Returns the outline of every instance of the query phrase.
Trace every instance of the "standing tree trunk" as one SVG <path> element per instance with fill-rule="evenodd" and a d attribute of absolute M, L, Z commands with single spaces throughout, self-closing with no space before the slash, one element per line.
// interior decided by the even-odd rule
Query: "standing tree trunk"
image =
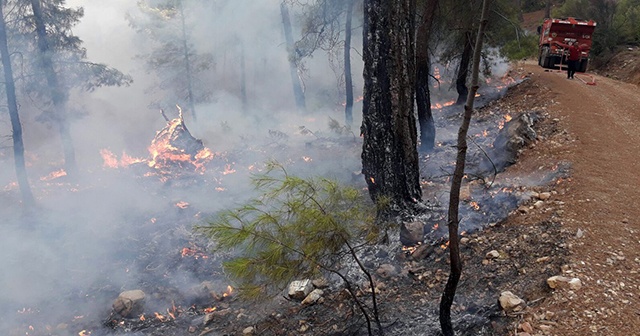
<path fill-rule="evenodd" d="M 463 51 L 460 62 L 456 82 L 456 88 L 458 95 L 456 105 L 460 105 L 465 103 L 468 93 L 467 81 L 469 66 L 472 56 L 473 48 L 472 50 L 473 36 L 471 29 L 465 33 Z"/>
<path fill-rule="evenodd" d="M 6 27 L 6 23 L 4 17 L 4 1 L 0 1 L 0 54 L 5 80 L 5 88 L 12 130 L 13 147 L 14 161 L 18 185 L 20 190 L 23 204 L 27 207 L 33 206 L 35 202 L 31 190 L 26 169 L 24 154 L 24 145 L 22 135 L 22 127 L 20 122 L 15 89 L 15 82 L 13 77 L 12 66 L 8 46 Z"/>
<path fill-rule="evenodd" d="M 57 74 L 54 68 L 51 55 L 53 51 L 50 48 L 47 38 L 47 33 L 42 10 L 40 0 L 31 0 L 31 7 L 32 7 L 38 40 L 38 46 L 41 64 L 43 70 L 49 87 L 54 110 L 52 119 L 57 126 L 60 134 L 63 148 L 65 163 L 65 170 L 68 176 L 77 176 L 77 165 L 75 156 L 75 152 L 71 135 L 69 122 L 66 113 L 66 105 L 68 98 L 67 94 L 60 84 Z"/>
<path fill-rule="evenodd" d="M 244 42 L 240 42 L 240 51 L 241 55 L 240 56 L 241 78 L 241 88 L 240 86 L 241 94 L 241 99 L 243 111 L 246 115 L 248 112 L 248 99 L 247 94 L 246 71 L 246 66 L 245 62 L 246 54 Z"/>
<path fill-rule="evenodd" d="M 427 153 L 433 151 L 435 143 L 435 138 L 436 132 L 431 107 L 429 82 L 430 70 L 429 40 L 436 9 L 438 5 L 438 0 L 429 0 L 424 2 L 422 7 L 420 24 L 417 31 L 416 42 L 416 102 L 420 132 L 420 153 Z"/>
<path fill-rule="evenodd" d="M 363 172 L 371 198 L 376 202 L 382 200 L 390 201 L 390 211 L 408 208 L 422 199 L 419 178 L 416 119 L 414 114 L 415 74 L 414 62 L 415 0 L 365 0 L 364 5 L 364 48 L 363 52 L 364 66 L 364 98 L 362 132 L 364 138 L 362 156 Z M 378 216 L 391 214 L 384 210 Z"/>
<path fill-rule="evenodd" d="M 354 102 L 353 91 L 353 84 L 352 79 L 350 54 L 351 48 L 352 26 L 353 9 L 355 0 L 347 0 L 347 5 L 345 28 L 344 55 L 345 86 L 346 99 L 345 106 L 345 123 L 350 127 L 353 123 L 353 106 Z"/>
<path fill-rule="evenodd" d="M 183 51 L 184 55 L 185 69 L 185 73 L 187 81 L 187 91 L 189 107 L 192 116 L 194 120 L 197 120 L 196 112 L 195 107 L 195 99 L 193 91 L 193 80 L 191 58 L 190 58 L 185 19 L 183 2 L 180 0 L 178 2 L 180 12 L 180 16 L 181 22 Z"/>
<path fill-rule="evenodd" d="M 545 18 L 550 18 L 551 16 L 551 0 L 547 0 L 546 2 L 545 11 Z"/>
<path fill-rule="evenodd" d="M 286 42 L 290 67 L 290 73 L 293 86 L 293 90 L 297 108 L 300 113 L 306 113 L 306 103 L 304 94 L 298 73 L 296 62 L 297 57 L 293 38 L 291 22 L 289 12 L 286 4 L 283 0 L 281 4 L 281 13 L 285 38 Z"/>
<path fill-rule="evenodd" d="M 457 146 L 457 155 L 455 168 L 452 180 L 448 212 L 448 225 L 449 241 L 450 263 L 450 272 L 440 303 L 440 308 L 439 319 L 442 331 L 445 336 L 453 336 L 454 334 L 451 318 L 451 306 L 453 302 L 462 270 L 462 265 L 459 248 L 459 237 L 458 233 L 459 223 L 459 211 L 460 191 L 465 168 L 467 148 L 467 136 L 473 109 L 475 95 L 479 86 L 478 82 L 480 60 L 483 41 L 483 36 L 488 22 L 487 15 L 490 0 L 483 0 L 481 21 L 476 39 L 473 56 L 471 89 L 467 96 L 466 103 L 464 107 L 464 117 L 458 133 Z"/>

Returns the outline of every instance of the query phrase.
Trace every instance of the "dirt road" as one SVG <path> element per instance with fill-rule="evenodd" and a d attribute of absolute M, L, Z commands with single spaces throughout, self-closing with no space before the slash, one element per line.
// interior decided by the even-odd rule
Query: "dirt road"
<path fill-rule="evenodd" d="M 546 71 L 535 64 L 525 64 L 522 68 L 530 77 L 532 82 L 553 101 L 547 110 L 552 118 L 558 118 L 559 127 L 566 130 L 561 141 L 540 141 L 533 150 L 524 153 L 522 160 L 516 167 L 542 165 L 551 161 L 569 161 L 572 165 L 571 180 L 562 184 L 561 190 L 555 197 L 556 204 L 562 204 L 563 211 L 555 214 L 565 228 L 572 232 L 584 231 L 584 235 L 578 234 L 568 245 L 570 260 L 565 276 L 578 277 L 584 286 L 575 292 L 557 291 L 538 308 L 538 313 L 545 314 L 550 323 L 533 321 L 533 326 L 545 324 L 545 328 L 534 328 L 539 333 L 546 328 L 545 335 L 640 335 L 640 231 L 640 113 L 640 87 L 594 75 L 596 85 L 587 85 L 579 79 L 568 80 L 565 73 Z M 539 214 L 531 217 L 510 220 L 514 222 L 539 221 L 552 214 Z M 584 74 L 576 75 L 588 82 L 592 79 Z"/>

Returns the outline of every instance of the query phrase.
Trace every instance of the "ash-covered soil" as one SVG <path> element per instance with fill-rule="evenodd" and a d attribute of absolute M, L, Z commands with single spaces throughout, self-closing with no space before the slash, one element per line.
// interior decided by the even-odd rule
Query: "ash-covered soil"
<path fill-rule="evenodd" d="M 470 154 L 470 169 L 461 207 L 464 232 L 461 247 L 464 269 L 453 307 L 453 323 L 459 335 L 570 335 L 596 333 L 615 335 L 632 335 L 639 325 L 638 302 L 638 211 L 629 200 L 637 198 L 635 160 L 630 159 L 640 140 L 634 132 L 640 106 L 637 87 L 596 76 L 596 86 L 578 80 L 568 81 L 561 73 L 546 71 L 532 64 L 521 63 L 511 73 L 512 77 L 525 80 L 510 89 L 502 99 L 487 104 L 474 115 L 474 130 L 470 134 L 477 145 Z M 154 232 L 155 223 L 141 217 L 141 229 L 153 232 L 150 242 L 132 240 L 123 257 L 123 266 L 137 267 L 136 271 L 146 275 L 135 285 L 145 290 L 150 300 L 143 315 L 124 318 L 110 313 L 111 301 L 86 299 L 95 296 L 115 298 L 122 289 L 107 285 L 75 294 L 91 304 L 101 304 L 100 312 L 82 315 L 83 307 L 78 307 L 78 315 L 55 324 L 36 320 L 44 312 L 23 311 L 16 315 L 24 319 L 24 325 L 35 325 L 28 335 L 244 335 L 366 335 L 366 323 L 338 281 L 330 279 L 321 302 L 306 306 L 282 296 L 262 303 L 247 302 L 226 290 L 227 282 L 217 268 L 224 255 L 212 255 L 207 242 L 193 235 L 189 228 L 195 218 L 204 217 L 193 207 L 172 209 L 173 215 L 162 219 L 174 223 L 177 228 Z M 381 321 L 388 335 L 438 335 L 438 304 L 449 270 L 444 228 L 446 209 L 447 176 L 452 163 L 446 159 L 450 155 L 453 130 L 446 127 L 461 114 L 452 108 L 435 112 L 440 132 L 436 140 L 439 146 L 434 153 L 423 156 L 423 190 L 428 212 L 417 219 L 426 224 L 426 242 L 414 250 L 402 249 L 396 237 L 388 244 L 370 247 L 362 252 L 361 258 L 375 279 Z M 516 116 L 521 113 L 535 114 L 535 139 L 517 151 L 517 161 L 495 176 L 485 169 L 476 170 L 492 155 L 491 146 L 506 115 Z M 578 289 L 551 289 L 545 280 L 554 275 L 579 278 L 583 286 Z M 498 298 L 503 291 L 510 291 L 526 303 L 516 311 L 507 313 L 499 307 Z M 355 278 L 362 300 L 370 304 L 370 290 L 363 279 Z M 340 146 L 332 141 L 309 141 L 306 146 L 320 146 L 328 153 Z M 20 328 L 9 335 L 25 335 L 25 328 Z M 189 289 L 174 289 L 192 283 Z"/>

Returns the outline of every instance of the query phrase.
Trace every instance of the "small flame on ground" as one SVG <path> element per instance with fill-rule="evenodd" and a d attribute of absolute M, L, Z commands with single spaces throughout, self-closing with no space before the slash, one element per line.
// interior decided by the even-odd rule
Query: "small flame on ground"
<path fill-rule="evenodd" d="M 86 336 L 91 335 L 91 331 L 90 331 L 83 330 L 79 332 L 78 335 L 81 336 Z"/>
<path fill-rule="evenodd" d="M 209 313 L 213 312 L 217 310 L 217 307 L 210 307 L 206 308 L 203 310 L 205 313 Z"/>
<path fill-rule="evenodd" d="M 408 254 L 412 254 L 417 248 L 417 246 L 402 246 L 402 251 L 406 252 Z"/>
<path fill-rule="evenodd" d="M 503 130 L 505 122 L 508 122 L 512 120 L 512 117 L 508 114 L 504 116 L 504 120 L 501 120 L 499 123 L 498 128 Z"/>
<path fill-rule="evenodd" d="M 155 316 L 155 318 L 161 322 L 163 322 L 167 320 L 167 318 L 161 314 L 157 313 L 159 312 L 154 312 Z"/>
<path fill-rule="evenodd" d="M 438 103 L 431 105 L 431 108 L 434 109 L 441 109 L 444 107 L 446 107 L 451 106 L 455 104 L 455 100 L 451 100 L 443 103 Z"/>
<path fill-rule="evenodd" d="M 233 295 L 234 290 L 232 286 L 228 285 L 227 288 L 227 290 L 224 294 L 223 292 L 223 297 L 228 297 L 232 295 Z"/>
<path fill-rule="evenodd" d="M 306 162 L 311 162 L 312 160 L 312 158 L 307 156 L 303 156 L 302 159 Z"/>
<path fill-rule="evenodd" d="M 181 209 L 185 209 L 189 207 L 189 203 L 188 202 L 180 201 L 176 203 L 176 207 L 180 208 Z"/>
<path fill-rule="evenodd" d="M 448 248 L 449 244 L 449 241 L 447 241 L 447 242 L 441 245 L 440 247 L 443 249 L 444 249 Z"/>
<path fill-rule="evenodd" d="M 375 184 L 375 179 L 372 177 L 370 177 L 370 179 L 371 183 Z"/>
<path fill-rule="evenodd" d="M 479 211 L 480 209 L 480 207 L 478 203 L 474 201 L 473 201 L 469 203 L 472 208 L 473 206 L 474 210 Z"/>
<path fill-rule="evenodd" d="M 145 162 L 147 160 L 140 158 L 136 158 L 129 155 L 124 152 L 119 160 L 116 155 L 107 149 L 101 149 L 100 154 L 103 159 L 103 167 L 108 168 L 123 168 L 131 165 L 137 163 Z"/>
<path fill-rule="evenodd" d="M 221 173 L 224 175 L 233 174 L 231 173 L 236 173 L 236 170 L 232 168 L 232 164 L 226 164 L 225 166 L 225 170 Z"/>
<path fill-rule="evenodd" d="M 143 313 L 141 316 L 140 314 L 139 320 L 141 321 L 145 321 L 146 319 Z"/>
<path fill-rule="evenodd" d="M 203 259 L 207 259 L 210 257 L 203 252 L 201 252 L 194 248 L 184 247 L 181 251 L 181 257 L 192 257 L 196 259 L 202 258 Z"/>
<path fill-rule="evenodd" d="M 46 176 L 40 178 L 41 181 L 50 181 L 67 175 L 66 171 L 63 169 L 59 169 L 59 170 L 52 172 Z"/>

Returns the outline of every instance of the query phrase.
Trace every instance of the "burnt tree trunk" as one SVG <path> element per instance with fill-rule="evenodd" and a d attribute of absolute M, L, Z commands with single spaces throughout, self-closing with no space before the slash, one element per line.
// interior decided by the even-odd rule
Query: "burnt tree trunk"
<path fill-rule="evenodd" d="M 195 107 L 195 99 L 193 91 L 193 79 L 191 59 L 189 51 L 188 41 L 186 31 L 186 25 L 185 21 L 184 8 L 182 1 L 183 0 L 179 0 L 178 4 L 179 6 L 181 23 L 182 35 L 182 44 L 185 70 L 185 74 L 187 81 L 187 96 L 189 105 L 189 109 L 194 120 L 197 120 L 196 112 Z"/>
<path fill-rule="evenodd" d="M 475 43 L 473 56 L 471 89 L 468 94 L 464 108 L 464 117 L 458 133 L 457 146 L 457 155 L 455 168 L 451 187 L 448 211 L 448 224 L 450 263 L 450 273 L 441 298 L 440 305 L 439 319 L 442 331 L 445 336 L 453 336 L 454 334 L 451 318 L 451 306 L 453 302 L 462 270 L 462 264 L 460 256 L 458 231 L 459 227 L 459 213 L 460 191 L 465 168 L 467 149 L 467 135 L 473 110 L 475 95 L 479 86 L 478 82 L 481 52 L 484 32 L 488 23 L 487 14 L 490 0 L 483 0 L 481 21 Z"/>
<path fill-rule="evenodd" d="M 422 7 L 420 24 L 417 31 L 416 42 L 416 102 L 420 132 L 420 144 L 419 151 L 422 153 L 432 152 L 434 148 L 436 131 L 435 129 L 433 115 L 431 109 L 430 92 L 429 83 L 430 69 L 429 40 L 436 9 L 438 5 L 438 0 L 429 0 L 424 2 Z"/>
<path fill-rule="evenodd" d="M 297 108 L 300 113 L 306 113 L 306 103 L 304 94 L 298 73 L 296 62 L 297 57 L 293 38 L 291 22 L 289 12 L 286 3 L 283 1 L 280 6 L 284 32 L 288 54 L 288 59 L 290 66 L 290 72 L 295 100 Z"/>
<path fill-rule="evenodd" d="M 361 129 L 363 136 L 363 149 L 362 154 L 363 172 L 371 198 L 376 202 L 385 198 L 390 202 L 388 210 L 394 211 L 407 208 L 421 200 L 421 191 L 419 181 L 416 120 L 414 115 L 415 75 L 414 58 L 415 0 L 365 0 L 364 5 L 364 93 L 363 122 Z M 390 214 L 384 210 L 378 216 Z"/>
<path fill-rule="evenodd" d="M 6 23 L 4 17 L 3 2 L 0 0 L 0 53 L 5 81 L 5 88 L 12 130 L 13 149 L 14 161 L 18 185 L 21 193 L 22 202 L 26 207 L 30 207 L 35 203 L 29 183 L 26 168 L 24 154 L 24 146 L 22 134 L 22 127 L 20 121 L 17 102 L 11 61 L 8 46 L 6 28 Z"/>
<path fill-rule="evenodd" d="M 40 0 L 31 0 L 31 5 L 34 16 L 41 67 L 44 72 L 49 88 L 54 110 L 52 118 L 57 127 L 61 137 L 65 162 L 65 170 L 68 176 L 77 176 L 77 165 L 75 156 L 75 152 L 71 135 L 69 122 L 66 113 L 66 105 L 68 98 L 67 94 L 60 84 L 57 74 L 54 68 L 51 55 L 52 51 L 48 42 L 46 28 Z"/>
<path fill-rule="evenodd" d="M 467 97 L 468 93 L 467 81 L 469 66 L 472 56 L 473 49 L 472 48 L 473 35 L 471 29 L 465 33 L 463 50 L 458 70 L 456 81 L 456 90 L 458 94 L 456 105 L 460 105 L 466 102 Z"/>
<path fill-rule="evenodd" d="M 355 0 L 347 0 L 347 5 L 345 28 L 344 54 L 345 88 L 345 93 L 346 97 L 345 104 L 345 121 L 346 125 L 351 126 L 353 123 L 353 106 L 354 102 L 353 91 L 353 83 L 352 79 L 350 54 L 351 48 L 352 26 L 353 9 Z"/>

